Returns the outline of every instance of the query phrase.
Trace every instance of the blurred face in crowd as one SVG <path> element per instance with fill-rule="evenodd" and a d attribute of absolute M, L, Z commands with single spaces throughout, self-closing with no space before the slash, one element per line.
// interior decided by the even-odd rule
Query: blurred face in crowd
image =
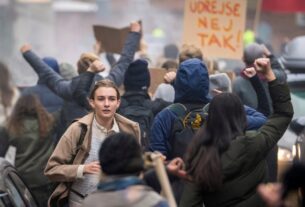
<path fill-rule="evenodd" d="M 112 120 L 116 111 L 120 104 L 120 101 L 119 96 L 115 88 L 111 87 L 99 87 L 95 90 L 94 95 L 95 96 L 90 99 L 90 104 L 93 109 L 94 109 L 96 116 L 97 119 L 103 121 L 107 121 Z"/>

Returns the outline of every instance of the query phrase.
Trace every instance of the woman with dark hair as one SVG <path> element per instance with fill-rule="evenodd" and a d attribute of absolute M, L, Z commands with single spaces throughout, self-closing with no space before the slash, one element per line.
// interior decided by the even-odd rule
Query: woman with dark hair
<path fill-rule="evenodd" d="M 256 191 L 256 187 L 262 182 L 266 181 L 267 172 L 265 159 L 269 151 L 274 147 L 285 131 L 289 124 L 293 115 L 293 109 L 291 104 L 289 90 L 287 85 L 278 83 L 271 68 L 269 59 L 263 58 L 255 60 L 255 67 L 257 71 L 261 72 L 268 82 L 270 93 L 273 103 L 274 112 L 269 118 L 267 122 L 256 132 L 250 133 L 246 133 L 246 116 L 241 101 L 235 94 L 225 93 L 216 96 L 210 103 L 207 121 L 205 126 L 196 134 L 188 150 L 186 158 L 186 171 L 193 181 L 186 184 L 180 205 L 189 207 L 206 205 L 206 207 L 233 206 L 264 206 Z"/>
<path fill-rule="evenodd" d="M 51 187 L 49 179 L 43 173 L 44 168 L 53 150 L 53 139 L 55 124 L 55 120 L 53 116 L 47 112 L 45 108 L 42 105 L 37 97 L 33 95 L 26 95 L 19 98 L 4 128 L 5 134 L 8 136 L 9 144 L 16 147 L 15 167 L 33 194 L 40 206 L 46 206 L 48 198 L 51 193 Z"/>
<path fill-rule="evenodd" d="M 9 70 L 6 65 L 2 62 L 0 61 L 0 110 L 0 125 L 3 125 L 7 118 L 10 114 L 14 105 L 16 102 L 20 94 L 18 89 L 12 84 Z"/>

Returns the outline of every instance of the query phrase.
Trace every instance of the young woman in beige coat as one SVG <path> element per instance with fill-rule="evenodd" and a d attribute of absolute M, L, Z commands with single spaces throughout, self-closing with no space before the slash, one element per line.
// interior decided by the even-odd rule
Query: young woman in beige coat
<path fill-rule="evenodd" d="M 97 82 L 91 92 L 89 97 L 89 101 L 92 108 L 93 112 L 81 118 L 70 125 L 60 140 L 49 160 L 45 170 L 45 175 L 49 177 L 52 181 L 59 183 L 49 200 L 49 206 L 63 206 L 66 204 L 75 207 L 81 206 L 83 199 L 89 194 L 96 190 L 99 181 L 100 167 L 98 160 L 98 151 L 102 143 L 111 133 L 124 132 L 134 135 L 140 141 L 140 131 L 138 123 L 131 121 L 124 117 L 115 113 L 120 104 L 120 95 L 118 89 L 112 81 L 106 79 Z M 83 142 L 80 135 L 84 134 Z"/>

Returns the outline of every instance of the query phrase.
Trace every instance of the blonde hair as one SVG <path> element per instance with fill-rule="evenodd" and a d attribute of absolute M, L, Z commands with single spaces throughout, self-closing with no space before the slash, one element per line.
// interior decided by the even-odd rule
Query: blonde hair
<path fill-rule="evenodd" d="M 200 49 L 197 47 L 193 45 L 186 45 L 186 44 L 182 46 L 181 51 L 179 55 L 179 63 L 181 63 L 186 60 L 189 59 L 193 58 L 197 58 L 201 60 L 203 60 L 203 55 Z"/>
<path fill-rule="evenodd" d="M 94 99 L 95 95 L 95 91 L 99 88 L 102 87 L 111 88 L 115 89 L 117 96 L 118 101 L 120 99 L 120 95 L 118 87 L 116 86 L 114 82 L 108 79 L 102 79 L 104 80 L 100 80 L 96 82 L 90 93 L 89 97 L 90 99 Z"/>
<path fill-rule="evenodd" d="M 87 53 L 82 53 L 79 60 L 78 59 L 77 65 L 77 69 L 79 74 L 80 74 L 87 71 L 87 70 L 91 64 L 92 63 L 96 60 L 99 60 L 99 57 L 95 54 L 91 52 L 85 52 Z"/>

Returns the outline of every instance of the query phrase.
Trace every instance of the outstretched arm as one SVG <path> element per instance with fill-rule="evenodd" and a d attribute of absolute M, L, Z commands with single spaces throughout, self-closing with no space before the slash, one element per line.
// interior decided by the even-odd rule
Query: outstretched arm
<path fill-rule="evenodd" d="M 66 80 L 63 78 L 46 64 L 46 63 L 43 62 L 41 58 L 36 55 L 31 49 L 31 45 L 27 44 L 24 44 L 20 49 L 21 52 L 26 61 L 28 62 L 37 74 L 39 79 L 45 83 L 55 94 L 66 100 L 68 100 L 72 99 L 71 86 L 71 82 L 70 80 Z"/>
<path fill-rule="evenodd" d="M 119 86 L 123 83 L 125 72 L 132 61 L 133 61 L 134 55 L 138 47 L 141 35 L 140 33 L 141 29 L 141 25 L 137 22 L 133 22 L 132 24 L 131 22 L 131 31 L 128 35 L 119 60 L 118 61 L 113 67 L 108 77 L 107 78 L 111 80 L 118 86 Z"/>

